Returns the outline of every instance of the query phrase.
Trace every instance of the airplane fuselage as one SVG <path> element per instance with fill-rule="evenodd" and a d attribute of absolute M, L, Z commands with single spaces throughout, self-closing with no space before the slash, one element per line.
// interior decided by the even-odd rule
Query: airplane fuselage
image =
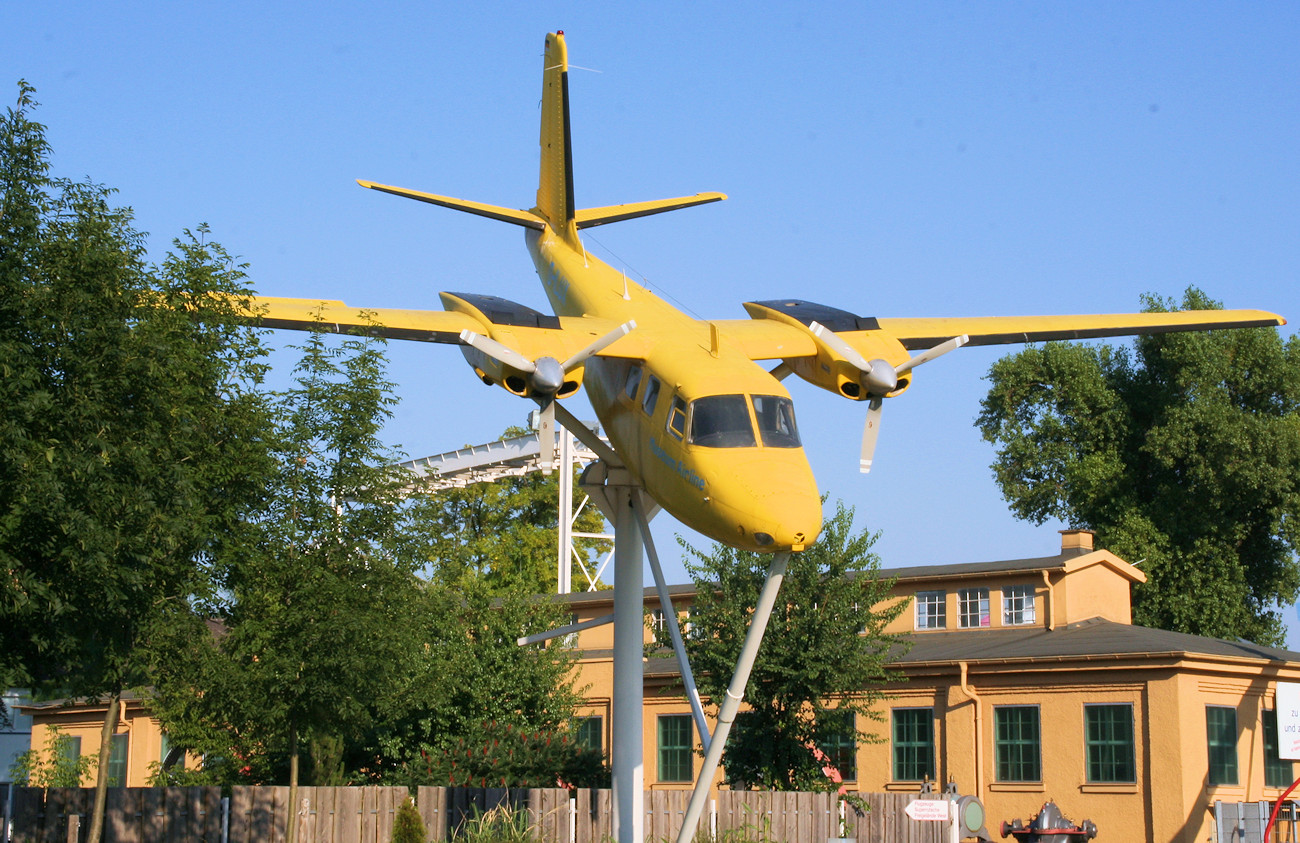
<path fill-rule="evenodd" d="M 688 526 L 742 548 L 759 551 L 801 548 L 816 539 L 822 520 L 819 492 L 795 427 L 791 397 L 778 380 L 734 347 L 719 330 L 684 314 L 606 264 L 574 247 L 549 229 L 526 231 L 527 246 L 552 308 L 558 316 L 596 316 L 616 322 L 636 321 L 640 341 L 654 349 L 642 359 L 597 356 L 586 363 L 583 384 L 597 416 L 629 472 L 659 504 Z"/>

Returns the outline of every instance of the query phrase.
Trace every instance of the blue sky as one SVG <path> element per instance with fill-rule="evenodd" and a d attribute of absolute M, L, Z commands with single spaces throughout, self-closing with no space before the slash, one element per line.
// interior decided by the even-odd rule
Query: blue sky
<path fill-rule="evenodd" d="M 436 307 L 437 290 L 489 292 L 545 309 L 517 228 L 362 190 L 356 177 L 521 208 L 533 204 L 542 41 L 547 30 L 567 31 L 571 73 L 576 192 L 580 207 L 722 190 L 726 203 L 590 230 L 587 248 L 702 317 L 740 318 L 745 300 L 796 296 L 879 317 L 1131 311 L 1147 291 L 1173 297 L 1195 284 L 1229 307 L 1258 307 L 1300 320 L 1300 5 L 1289 3 L 822 3 L 818 4 L 586 3 L 73 3 L 50 0 L 0 10 L 0 82 L 34 84 L 60 176 L 89 177 L 119 190 L 158 257 L 181 231 L 207 221 L 265 294 L 338 298 L 359 306 Z M 988 367 L 1010 349 L 965 349 L 921 369 L 909 393 L 887 404 L 874 472 L 864 479 L 855 469 L 863 408 L 806 385 L 791 383 L 810 459 L 823 490 L 855 507 L 861 526 L 882 532 L 876 548 L 888 566 L 1041 556 L 1056 552 L 1060 524 L 1032 525 L 1011 518 L 988 470 L 994 454 L 973 427 Z M 525 403 L 479 385 L 454 349 L 393 342 L 389 355 L 403 401 L 388 430 L 412 457 L 486 440 L 527 415 Z M 683 579 L 667 518 L 655 528 L 672 580 Z"/>

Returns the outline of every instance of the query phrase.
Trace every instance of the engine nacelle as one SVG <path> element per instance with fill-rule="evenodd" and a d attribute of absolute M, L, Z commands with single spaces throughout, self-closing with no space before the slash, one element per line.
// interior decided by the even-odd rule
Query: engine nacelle
<path fill-rule="evenodd" d="M 860 373 L 858 368 L 828 347 L 819 344 L 819 351 L 816 357 L 801 357 L 788 360 L 784 363 L 797 375 L 810 383 L 852 400 L 867 400 L 873 392 L 870 385 L 872 373 Z M 883 361 L 885 365 L 881 369 L 889 370 L 907 360 L 910 356 L 900 342 L 890 335 L 875 332 L 868 334 L 854 334 L 851 344 L 869 361 Z M 898 377 L 892 389 L 882 390 L 887 397 L 899 395 L 910 386 L 911 376 L 909 372 Z"/>

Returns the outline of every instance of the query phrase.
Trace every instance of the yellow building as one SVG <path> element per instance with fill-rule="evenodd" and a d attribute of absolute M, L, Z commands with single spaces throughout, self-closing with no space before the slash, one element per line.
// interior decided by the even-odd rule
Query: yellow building
<path fill-rule="evenodd" d="M 1046 558 L 891 569 L 895 598 L 914 601 L 889 630 L 908 634 L 912 649 L 894 665 L 907 679 L 888 688 L 879 729 L 884 742 L 856 747 L 849 788 L 864 791 L 918 791 L 925 776 L 940 783 L 953 779 L 962 793 L 981 796 L 994 834 L 1000 821 L 1029 817 L 1051 798 L 1072 821 L 1094 820 L 1104 840 L 1201 841 L 1210 839 L 1212 803 L 1276 799 L 1300 770 L 1276 758 L 1275 691 L 1278 683 L 1300 683 L 1300 653 L 1132 626 L 1130 586 L 1145 579 L 1140 570 L 1104 550 L 1093 550 L 1090 532 L 1066 531 L 1059 554 Z M 700 765 L 698 741 L 673 658 L 645 661 L 644 768 L 647 789 L 687 789 Z M 589 686 L 580 727 L 586 737 L 609 747 L 612 627 L 604 625 L 578 633 L 580 686 Z M 127 699 L 114 743 L 115 768 L 130 786 L 143 785 L 168 750 L 160 726 L 140 699 Z M 46 703 L 22 707 L 32 718 L 32 746 L 43 747 L 52 724 L 77 740 L 81 754 L 98 753 L 104 706 Z M 601 617 L 612 610 L 612 591 L 565 595 L 576 621 Z M 691 585 L 670 588 L 677 611 L 685 616 L 694 594 Z M 647 609 L 658 609 L 654 590 L 646 590 Z"/>
<path fill-rule="evenodd" d="M 1027 819 L 1051 798 L 1075 822 L 1092 819 L 1106 840 L 1189 841 L 1210 840 L 1212 803 L 1277 799 L 1299 771 L 1278 760 L 1274 695 L 1278 682 L 1300 682 L 1300 653 L 1132 626 L 1130 586 L 1146 579 L 1139 569 L 1106 551 L 1093 549 L 1091 532 L 1065 531 L 1059 555 L 1032 559 L 891 569 L 895 597 L 914 600 L 889 631 L 906 633 L 913 646 L 895 665 L 908 679 L 887 689 L 880 743 L 857 746 L 850 788 L 868 792 L 920 790 L 922 780 L 955 781 L 960 791 L 983 799 L 992 831 L 1004 820 Z M 644 754 L 647 789 L 686 789 L 701 764 L 689 707 L 680 692 L 676 661 L 670 658 L 645 662 Z M 583 728 L 609 746 L 609 695 L 612 682 L 610 626 L 580 632 L 581 684 L 590 685 Z M 610 591 L 565 597 L 580 622 L 610 613 Z M 673 587 L 674 608 L 685 617 L 694 589 Z M 656 593 L 646 590 L 647 608 L 658 608 Z"/>

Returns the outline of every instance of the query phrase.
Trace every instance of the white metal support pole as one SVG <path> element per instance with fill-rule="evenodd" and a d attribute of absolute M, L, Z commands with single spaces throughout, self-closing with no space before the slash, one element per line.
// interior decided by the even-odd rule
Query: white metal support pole
<path fill-rule="evenodd" d="M 641 534 L 634 508 L 635 490 L 632 486 L 608 487 L 610 498 L 615 507 L 614 641 L 613 648 L 612 757 L 614 800 L 614 834 L 618 843 L 643 843 L 644 829 L 643 793 L 644 777 L 642 735 L 643 711 L 643 559 Z"/>
<path fill-rule="evenodd" d="M 700 772 L 695 784 L 676 843 L 689 843 L 695 835 L 699 820 L 732 725 L 735 718 L 791 555 L 791 551 L 780 551 L 775 554 L 769 566 L 767 577 L 759 597 L 730 683 L 720 706 L 716 725 Z"/>
<path fill-rule="evenodd" d="M 572 590 L 571 576 L 572 570 L 573 538 L 572 531 L 574 517 L 573 498 L 572 433 L 561 425 L 557 425 L 559 458 L 558 463 L 559 505 L 557 561 L 557 589 L 559 594 L 569 594 Z M 542 461 L 551 459 L 553 455 L 541 454 Z"/>

